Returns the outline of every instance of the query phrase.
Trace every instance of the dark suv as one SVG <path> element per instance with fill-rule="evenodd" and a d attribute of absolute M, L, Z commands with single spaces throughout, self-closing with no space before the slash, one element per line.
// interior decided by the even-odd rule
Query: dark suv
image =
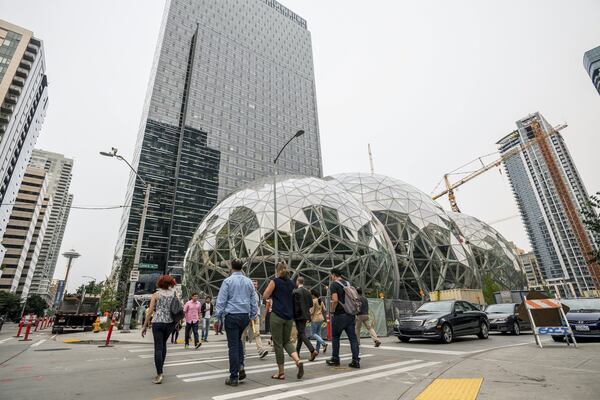
<path fill-rule="evenodd" d="M 401 342 L 409 342 L 411 338 L 422 338 L 439 340 L 443 343 L 450 343 L 456 336 L 476 335 L 481 339 L 488 339 L 489 325 L 487 315 L 476 306 L 466 301 L 454 300 L 444 301 L 429 302 L 422 305 L 411 315 L 395 321 L 395 333 Z"/>
<path fill-rule="evenodd" d="M 496 331 L 504 333 L 509 332 L 518 336 L 523 330 L 529 330 L 531 327 L 529 321 L 524 320 L 519 318 L 517 310 L 519 304 L 513 303 L 505 303 L 501 304 L 488 305 L 485 311 L 488 316 L 491 331 Z"/>

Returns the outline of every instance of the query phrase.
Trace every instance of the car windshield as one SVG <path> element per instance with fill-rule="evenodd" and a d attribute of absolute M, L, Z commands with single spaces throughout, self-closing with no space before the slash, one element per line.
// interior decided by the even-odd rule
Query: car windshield
<path fill-rule="evenodd" d="M 429 302 L 420 306 L 416 311 L 417 313 L 440 312 L 450 312 L 452 307 L 453 302 Z"/>
<path fill-rule="evenodd" d="M 600 312 L 600 299 L 569 299 L 565 300 L 561 300 L 562 303 L 566 305 L 570 308 L 570 312 Z"/>
<path fill-rule="evenodd" d="M 486 313 L 513 313 L 515 304 L 511 303 L 507 304 L 498 304 L 490 305 L 485 309 Z"/>

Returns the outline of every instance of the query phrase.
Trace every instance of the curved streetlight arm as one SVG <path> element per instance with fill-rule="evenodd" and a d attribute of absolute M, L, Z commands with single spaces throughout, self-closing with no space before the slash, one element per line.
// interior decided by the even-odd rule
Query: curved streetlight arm
<path fill-rule="evenodd" d="M 115 155 L 116 158 L 126 163 L 127 165 L 133 172 L 136 176 L 144 185 L 144 186 L 148 186 L 146 182 L 138 173 L 133 167 L 126 159 L 119 155 Z"/>
<path fill-rule="evenodd" d="M 281 149 L 274 160 L 273 163 L 276 164 L 280 156 L 284 150 L 292 140 L 303 135 L 305 133 L 303 130 L 299 130 L 296 134 L 289 139 Z"/>

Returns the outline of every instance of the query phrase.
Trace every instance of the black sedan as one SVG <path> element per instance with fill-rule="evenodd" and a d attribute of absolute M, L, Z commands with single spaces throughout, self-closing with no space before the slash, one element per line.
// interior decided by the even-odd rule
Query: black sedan
<path fill-rule="evenodd" d="M 485 311 L 488 316 L 490 327 L 490 331 L 495 331 L 505 333 L 509 332 L 515 335 L 519 335 L 522 331 L 531 329 L 530 322 L 519 318 L 517 310 L 519 304 L 513 303 L 504 303 L 502 304 L 496 304 L 488 306 Z"/>
<path fill-rule="evenodd" d="M 466 301 L 454 300 L 444 301 L 428 302 L 419 307 L 413 314 L 395 321 L 395 333 L 401 342 L 409 342 L 411 338 L 421 338 L 438 340 L 444 343 L 451 343 L 456 336 L 476 335 L 481 339 L 487 339 L 489 334 L 489 324 L 487 315 L 476 306 Z"/>

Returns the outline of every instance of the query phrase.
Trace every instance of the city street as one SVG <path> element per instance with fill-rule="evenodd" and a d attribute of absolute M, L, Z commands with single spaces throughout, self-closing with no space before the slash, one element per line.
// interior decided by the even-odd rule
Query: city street
<path fill-rule="evenodd" d="M 22 342 L 14 338 L 15 326 L 7 323 L 0 335 L 0 390 L 4 399 L 105 399 L 210 399 L 219 400 L 264 398 L 341 399 L 350 398 L 385 399 L 414 399 L 436 378 L 484 378 L 477 399 L 540 399 L 550 397 L 564 399 L 596 398 L 600 386 L 597 377 L 600 372 L 600 342 L 582 342 L 577 349 L 546 340 L 544 349 L 536 348 L 530 333 L 519 336 L 492 334 L 488 340 L 466 337 L 448 345 L 416 340 L 403 345 L 393 337 L 384 338 L 382 347 L 374 348 L 368 339 L 362 339 L 362 370 L 348 369 L 350 352 L 347 343 L 342 345 L 342 367 L 332 369 L 323 363 L 328 355 L 320 355 L 314 363 L 305 362 L 306 372 L 303 381 L 295 380 L 295 368 L 289 362 L 287 380 L 280 382 L 269 379 L 276 369 L 272 352 L 262 361 L 254 355 L 254 346 L 250 344 L 246 363 L 247 379 L 235 389 L 224 385 L 228 368 L 226 343 L 223 336 L 213 336 L 198 350 L 184 349 L 183 344 L 170 345 L 165 368 L 165 379 L 162 385 L 153 385 L 154 367 L 151 337 L 141 338 L 138 330 L 128 334 L 115 333 L 114 338 L 120 342 L 109 348 L 97 347 L 106 334 L 81 333 L 56 336 L 47 331 L 33 333 L 31 342 Z"/>

